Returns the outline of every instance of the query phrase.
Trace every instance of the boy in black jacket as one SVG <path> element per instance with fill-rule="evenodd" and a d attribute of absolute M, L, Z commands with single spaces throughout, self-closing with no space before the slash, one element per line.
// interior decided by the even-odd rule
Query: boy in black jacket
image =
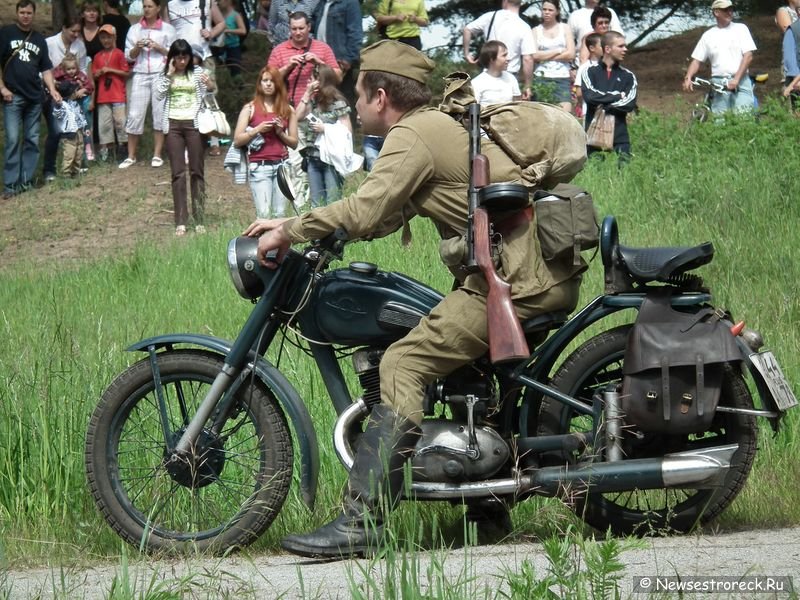
<path fill-rule="evenodd" d="M 636 109 L 637 83 L 635 75 L 627 69 L 621 66 L 627 52 L 627 48 L 624 36 L 616 32 L 611 31 L 604 34 L 602 38 L 603 56 L 599 63 L 589 68 L 584 72 L 581 82 L 582 94 L 587 106 L 587 111 L 585 123 L 588 128 L 599 105 L 604 106 L 607 113 L 614 115 L 615 119 L 614 144 L 614 151 L 623 156 L 630 156 L 631 146 L 626 121 L 626 114 Z M 596 152 L 596 148 L 588 147 L 589 154 Z"/>

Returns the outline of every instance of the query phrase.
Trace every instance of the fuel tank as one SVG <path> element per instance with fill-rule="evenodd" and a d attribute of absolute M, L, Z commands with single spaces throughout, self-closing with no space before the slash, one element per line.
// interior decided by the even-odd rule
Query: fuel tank
<path fill-rule="evenodd" d="M 317 334 L 326 341 L 341 345 L 389 344 L 401 338 L 438 304 L 443 298 L 442 294 L 418 281 L 399 273 L 380 271 L 375 263 L 353 262 L 349 267 L 326 272 L 315 285 L 310 305 L 313 309 Z"/>

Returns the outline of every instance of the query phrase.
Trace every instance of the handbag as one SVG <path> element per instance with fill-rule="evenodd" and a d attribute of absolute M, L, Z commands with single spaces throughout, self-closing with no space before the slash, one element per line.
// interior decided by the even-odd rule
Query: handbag
<path fill-rule="evenodd" d="M 231 133 L 231 128 L 224 113 L 219 107 L 215 95 L 209 91 L 204 97 L 199 110 L 197 118 L 199 133 L 206 135 L 214 135 L 220 137 L 228 137 Z"/>
<path fill-rule="evenodd" d="M 614 142 L 615 119 L 614 115 L 608 113 L 603 106 L 599 106 L 596 110 L 593 118 L 587 130 L 587 145 L 593 147 L 603 150 L 613 150 Z"/>

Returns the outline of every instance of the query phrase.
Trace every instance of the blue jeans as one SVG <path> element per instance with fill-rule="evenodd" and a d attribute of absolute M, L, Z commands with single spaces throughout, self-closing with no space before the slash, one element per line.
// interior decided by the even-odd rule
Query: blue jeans
<path fill-rule="evenodd" d="M 308 175 L 310 191 L 310 202 L 312 207 L 316 207 L 336 201 L 340 198 L 343 180 L 333 166 L 323 162 L 318 158 L 308 157 Z"/>
<path fill-rule="evenodd" d="M 45 102 L 43 109 L 48 131 L 45 140 L 44 150 L 43 171 L 45 176 L 56 174 L 56 166 L 57 158 L 61 136 L 61 129 L 58 120 L 54 117 L 52 104 L 49 100 Z"/>
<path fill-rule="evenodd" d="M 754 108 L 754 96 L 752 82 L 746 73 L 735 92 L 721 93 L 715 93 L 713 98 L 711 107 L 712 113 L 718 114 L 730 111 L 739 113 L 748 112 L 752 112 Z M 722 84 L 727 78 L 713 76 L 711 79 L 712 83 Z"/>
<path fill-rule="evenodd" d="M 4 164 L 3 170 L 4 182 L 4 191 L 19 191 L 26 186 L 31 184 L 37 165 L 39 157 L 39 125 L 42 109 L 42 103 L 26 100 L 15 93 L 11 102 L 3 104 L 5 135 Z"/>
<path fill-rule="evenodd" d="M 249 182 L 258 218 L 285 217 L 286 200 L 280 191 L 277 182 L 277 175 L 279 164 L 265 164 L 249 163 Z"/>

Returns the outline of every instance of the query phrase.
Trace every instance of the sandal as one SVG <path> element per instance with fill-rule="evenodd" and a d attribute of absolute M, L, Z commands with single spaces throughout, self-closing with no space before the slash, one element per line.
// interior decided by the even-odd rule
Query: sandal
<path fill-rule="evenodd" d="M 219 146 L 212 146 L 209 151 L 209 155 L 212 156 L 220 156 L 221 154 L 221 150 Z"/>
<path fill-rule="evenodd" d="M 185 236 L 187 231 L 186 226 L 184 225 L 179 225 L 176 227 L 175 234 L 177 236 Z"/>

